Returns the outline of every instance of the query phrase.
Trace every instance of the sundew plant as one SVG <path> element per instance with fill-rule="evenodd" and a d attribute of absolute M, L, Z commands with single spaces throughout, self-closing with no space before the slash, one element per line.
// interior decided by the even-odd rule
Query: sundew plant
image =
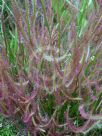
<path fill-rule="evenodd" d="M 1 24 L 1 42 L 0 48 L 3 48 L 0 52 L 0 112 L 6 117 L 11 118 L 17 123 L 19 120 L 24 125 L 25 131 L 28 136 L 62 136 L 82 134 L 83 135 L 88 133 L 92 130 L 97 128 L 101 130 L 102 128 L 102 0 L 31 0 L 10 0 L 8 9 L 6 0 L 2 0 L 2 10 L 0 10 Z M 8 19 L 8 23 L 4 23 L 7 21 Z"/>

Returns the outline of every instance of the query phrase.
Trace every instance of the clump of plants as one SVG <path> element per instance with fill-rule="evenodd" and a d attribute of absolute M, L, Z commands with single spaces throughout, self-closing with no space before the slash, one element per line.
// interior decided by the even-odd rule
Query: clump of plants
<path fill-rule="evenodd" d="M 79 1 L 76 2 L 67 0 L 23 0 L 25 1 L 17 0 L 10 0 L 14 17 L 15 23 L 15 28 L 14 33 L 16 42 L 12 42 L 12 44 L 8 45 L 8 49 L 3 56 L 0 56 L 0 111 L 4 116 L 9 117 L 16 121 L 18 120 L 22 122 L 25 126 L 26 134 L 34 136 L 44 135 L 53 136 L 73 135 L 78 133 L 85 134 L 94 128 L 97 127 L 101 128 L 102 120 L 102 60 L 101 62 L 102 54 L 102 39 L 101 41 L 102 33 L 102 19 L 100 2 L 87 0 Z"/>

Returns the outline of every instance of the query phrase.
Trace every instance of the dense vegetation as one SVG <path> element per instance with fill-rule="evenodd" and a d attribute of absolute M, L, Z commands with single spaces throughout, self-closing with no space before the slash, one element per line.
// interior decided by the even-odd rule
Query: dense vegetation
<path fill-rule="evenodd" d="M 0 112 L 2 116 L 0 121 L 0 136 L 14 136 L 18 135 L 31 136 L 68 136 L 66 135 L 75 136 L 73 135 L 80 136 L 86 135 L 97 136 L 102 136 L 102 0 L 0 0 Z M 2 126 L 6 119 L 8 125 Z"/>

